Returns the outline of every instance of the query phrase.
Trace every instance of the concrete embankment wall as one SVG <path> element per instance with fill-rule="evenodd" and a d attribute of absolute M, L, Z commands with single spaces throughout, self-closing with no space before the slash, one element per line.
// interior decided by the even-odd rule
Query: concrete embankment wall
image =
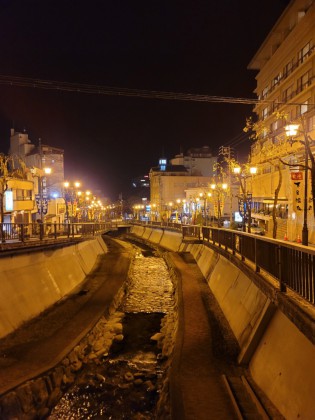
<path fill-rule="evenodd" d="M 9 256 L 0 259 L 0 278 L 1 283 L 0 306 L 0 339 L 13 331 L 23 323 L 35 317 L 65 296 L 82 283 L 95 265 L 98 256 L 106 252 L 106 245 L 100 236 L 95 239 L 60 248 L 30 252 L 26 254 Z"/>
<path fill-rule="evenodd" d="M 154 243 L 159 245 L 168 250 L 190 252 L 194 257 L 200 269 L 205 277 L 225 316 L 240 346 L 239 363 L 248 364 L 253 378 L 257 384 L 274 404 L 286 419 L 301 418 L 310 419 L 314 417 L 315 407 L 315 346 L 277 306 L 277 292 L 272 286 L 265 283 L 259 287 L 254 273 L 250 274 L 248 270 L 241 270 L 239 265 L 234 264 L 224 256 L 203 244 L 190 244 L 182 243 L 181 233 L 160 230 L 155 237 L 154 229 L 141 227 L 131 228 L 131 233 L 144 239 L 156 237 Z"/>

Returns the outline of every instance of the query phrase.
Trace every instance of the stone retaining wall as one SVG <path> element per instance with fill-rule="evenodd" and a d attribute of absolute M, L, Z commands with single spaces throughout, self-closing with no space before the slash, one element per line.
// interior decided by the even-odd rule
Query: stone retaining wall
<path fill-rule="evenodd" d="M 109 309 L 110 321 L 104 316 L 99 320 L 95 326 L 86 337 L 79 342 L 77 346 L 55 367 L 39 377 L 29 381 L 4 395 L 0 399 L 0 418 L 4 420 L 10 420 L 17 419 L 21 420 L 40 419 L 45 418 L 67 390 L 74 382 L 76 377 L 76 373 L 81 369 L 83 364 L 107 354 L 114 340 L 121 340 L 122 329 L 122 325 L 121 321 L 123 314 L 119 312 L 115 312 L 124 296 L 124 287 L 122 287 L 115 297 Z M 96 377 L 92 379 L 96 382 L 102 382 L 105 378 Z"/>

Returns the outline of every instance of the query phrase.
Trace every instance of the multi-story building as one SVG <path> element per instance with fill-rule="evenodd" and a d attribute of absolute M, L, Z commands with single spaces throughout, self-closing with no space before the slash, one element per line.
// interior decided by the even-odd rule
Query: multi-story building
<path fill-rule="evenodd" d="M 3 222 L 8 223 L 31 223 L 32 219 L 31 216 L 35 209 L 35 204 L 33 195 L 34 185 L 32 181 L 28 175 L 27 179 L 23 179 L 12 177 L 7 178 L 7 188 L 4 194 L 3 211 L 4 218 Z"/>
<path fill-rule="evenodd" d="M 315 151 L 312 140 L 315 139 L 315 0 L 292 0 L 284 11 L 251 61 L 248 68 L 258 71 L 256 92 L 259 100 L 255 108 L 258 119 L 258 137 L 251 149 L 251 163 L 260 169 L 252 182 L 254 209 L 253 217 L 264 221 L 269 235 L 271 235 L 273 223 L 271 213 L 275 204 L 278 223 L 278 238 L 288 237 L 292 240 L 300 240 L 303 227 L 307 222 L 309 231 L 309 240 L 315 242 L 314 218 L 312 198 L 310 194 L 305 195 L 305 180 L 309 193 L 311 189 L 310 171 L 305 170 L 305 162 L 311 165 L 309 154 Z M 292 137 L 287 137 L 285 128 L 291 123 L 299 124 L 298 133 Z M 310 143 L 311 150 L 306 148 L 305 140 Z"/>
<path fill-rule="evenodd" d="M 20 133 L 11 128 L 10 147 L 10 154 L 14 159 L 17 165 L 19 165 L 19 159 L 23 161 L 27 168 L 31 169 L 30 173 L 33 184 L 33 202 L 40 194 L 44 195 L 44 199 L 40 201 L 45 203 L 45 213 L 49 219 L 53 219 L 59 222 L 63 220 L 64 214 L 63 194 L 64 186 L 64 151 L 61 149 L 42 144 L 40 139 L 38 146 L 34 145 L 29 138 L 26 132 Z M 33 210 L 34 220 L 42 217 L 41 212 L 35 204 Z M 51 169 L 51 173 L 46 176 L 42 170 L 48 167 Z M 62 210 L 59 214 L 58 209 Z"/>
<path fill-rule="evenodd" d="M 49 177 L 47 177 L 47 189 L 51 198 L 62 197 L 64 178 L 64 150 L 62 149 L 43 144 L 40 139 L 38 146 L 34 145 L 29 138 L 27 132 L 20 133 L 11 128 L 10 147 L 10 155 L 18 157 L 24 161 L 27 167 L 31 168 L 32 167 L 42 169 L 46 167 L 51 168 L 51 173 Z"/>
<path fill-rule="evenodd" d="M 150 173 L 150 192 L 151 212 L 154 213 L 156 220 L 166 219 L 172 212 L 176 205 L 177 200 L 183 200 L 186 196 L 185 191 L 190 188 L 199 187 L 207 187 L 211 181 L 211 177 L 192 175 L 189 174 L 186 168 L 182 165 L 177 165 L 167 164 L 167 159 L 159 159 L 159 166 L 151 168 Z"/>
<path fill-rule="evenodd" d="M 215 172 L 215 165 L 217 161 L 217 157 L 213 156 L 209 147 L 210 146 L 205 146 L 201 148 L 190 148 L 185 154 L 181 153 L 170 160 L 171 165 L 181 165 L 185 167 L 187 171 L 190 176 L 214 176 Z"/>

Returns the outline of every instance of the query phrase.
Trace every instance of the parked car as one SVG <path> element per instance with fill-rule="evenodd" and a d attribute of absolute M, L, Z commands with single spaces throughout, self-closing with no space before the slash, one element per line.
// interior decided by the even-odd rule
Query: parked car
<path fill-rule="evenodd" d="M 250 228 L 251 232 L 251 233 L 263 236 L 264 234 L 265 236 L 265 230 L 263 228 L 256 224 L 251 224 Z"/>
<path fill-rule="evenodd" d="M 252 225 L 251 223 L 251 227 L 250 229 L 252 234 L 254 234 L 261 235 L 261 236 L 265 235 L 265 230 L 257 224 L 253 223 Z M 242 231 L 243 229 L 243 225 L 241 224 L 239 224 L 237 228 L 238 231 Z M 246 224 L 246 232 L 248 232 L 248 224 Z"/>
<path fill-rule="evenodd" d="M 175 213 L 173 213 L 170 215 L 170 219 L 168 219 L 172 222 L 176 222 L 176 221 L 180 223 L 181 219 L 181 214 L 177 213 L 177 214 Z"/>

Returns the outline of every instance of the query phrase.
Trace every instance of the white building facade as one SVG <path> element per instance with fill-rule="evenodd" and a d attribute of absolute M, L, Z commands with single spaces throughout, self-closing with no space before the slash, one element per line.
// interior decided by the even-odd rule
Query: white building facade
<path fill-rule="evenodd" d="M 254 110 L 257 116 L 260 129 L 259 135 L 251 150 L 251 164 L 258 167 L 258 173 L 253 180 L 252 190 L 254 206 L 253 217 L 264 222 L 270 237 L 273 224 L 271 214 L 275 205 L 278 224 L 278 239 L 287 237 L 291 240 L 298 240 L 302 235 L 303 226 L 307 220 L 310 241 L 315 243 L 315 234 L 314 213 L 311 189 L 310 171 L 305 171 L 305 156 L 308 155 L 307 166 L 311 166 L 310 153 L 314 154 L 315 126 L 315 5 L 313 0 L 293 0 L 287 7 L 250 63 L 248 68 L 257 71 L 257 87 L 255 91 L 259 100 Z M 298 133 L 290 138 L 287 137 L 285 127 L 290 123 L 299 124 Z M 305 140 L 306 136 L 310 144 L 310 149 L 306 154 Z M 305 181 L 308 187 L 307 195 L 305 195 Z M 275 203 L 276 193 L 279 197 Z"/>

